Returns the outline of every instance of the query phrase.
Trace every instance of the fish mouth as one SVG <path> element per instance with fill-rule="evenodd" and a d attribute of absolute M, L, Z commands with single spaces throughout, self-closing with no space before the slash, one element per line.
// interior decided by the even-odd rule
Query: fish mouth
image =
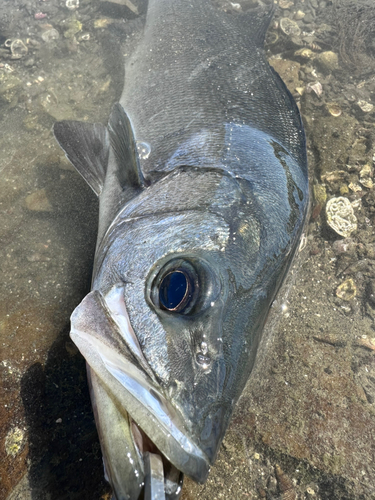
<path fill-rule="evenodd" d="M 86 360 L 89 368 L 92 400 L 98 429 L 101 440 L 106 471 L 111 483 L 112 462 L 118 461 L 118 457 L 111 457 L 111 446 L 103 446 L 102 435 L 109 432 L 110 417 L 106 418 L 105 413 L 109 404 L 115 406 L 127 422 L 129 430 L 126 440 L 126 446 L 131 447 L 132 460 L 139 463 L 139 469 L 143 469 L 145 488 L 145 499 L 147 490 L 162 489 L 167 499 L 178 498 L 182 483 L 182 473 L 187 475 L 198 483 L 205 483 L 210 467 L 210 460 L 194 439 L 179 411 L 166 399 L 143 355 L 135 335 L 131 327 L 123 299 L 123 290 L 119 285 L 104 296 L 98 291 L 91 291 L 73 313 L 71 319 L 71 337 Z M 102 397 L 94 388 L 98 383 L 101 387 L 101 394 L 106 393 L 106 404 L 99 405 Z M 174 494 L 169 494 L 167 490 L 174 490 Z"/>
<path fill-rule="evenodd" d="M 144 496 L 145 500 L 157 498 L 162 499 L 166 498 L 171 499 L 178 499 L 182 490 L 183 480 L 183 473 L 174 466 L 163 454 L 156 446 L 154 442 L 148 437 L 130 416 L 130 426 L 131 434 L 135 448 L 143 462 L 144 470 Z"/>

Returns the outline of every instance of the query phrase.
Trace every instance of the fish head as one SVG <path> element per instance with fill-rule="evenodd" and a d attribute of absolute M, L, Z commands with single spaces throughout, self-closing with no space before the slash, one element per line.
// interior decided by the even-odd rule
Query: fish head
<path fill-rule="evenodd" d="M 146 437 L 175 468 L 199 482 L 204 482 L 222 440 L 235 404 L 252 369 L 260 334 L 271 300 L 267 288 L 275 286 L 271 278 L 265 283 L 261 241 L 262 223 L 257 200 L 252 196 L 250 185 L 217 169 L 200 169 L 182 167 L 145 190 L 118 214 L 98 248 L 94 272 L 93 291 L 73 313 L 71 335 L 85 357 L 95 380 L 92 396 L 100 435 L 108 431 L 108 422 L 113 420 L 113 416 L 106 418 L 110 401 L 128 423 L 134 447 L 130 453 L 142 480 L 142 454 Z M 100 436 L 108 472 L 114 468 L 110 457 L 115 455 L 113 449 L 107 449 Z M 185 195 L 190 190 L 195 193 L 194 198 Z M 266 276 L 273 276 L 269 268 Z M 106 404 L 100 402 L 105 397 Z"/>
<path fill-rule="evenodd" d="M 259 159 L 250 168 L 253 178 L 244 179 L 225 169 L 180 166 L 130 200 L 116 216 L 97 248 L 92 291 L 73 314 L 71 336 L 86 359 L 91 376 L 91 394 L 108 477 L 115 491 L 122 491 L 125 477 L 139 492 L 149 475 L 150 457 L 159 456 L 162 462 L 161 473 L 167 498 L 177 498 L 181 489 L 181 472 L 200 483 L 204 482 L 215 459 L 233 410 L 253 367 L 261 335 L 270 307 L 295 251 L 306 210 L 306 183 L 300 190 L 297 164 L 279 145 L 255 132 L 257 141 L 253 140 L 253 157 Z M 263 161 L 266 153 L 273 178 L 264 174 Z"/>

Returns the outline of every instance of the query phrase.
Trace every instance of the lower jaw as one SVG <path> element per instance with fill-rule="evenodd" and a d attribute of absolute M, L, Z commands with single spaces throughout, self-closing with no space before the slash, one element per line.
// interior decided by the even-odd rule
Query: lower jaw
<path fill-rule="evenodd" d="M 144 465 L 145 477 L 144 500 L 153 500 L 149 492 L 157 489 L 163 489 L 166 500 L 178 500 L 181 494 L 183 482 L 183 473 L 176 468 L 163 454 L 152 441 L 133 420 L 129 416 L 130 422 L 131 433 L 135 447 L 138 453 L 140 458 Z"/>

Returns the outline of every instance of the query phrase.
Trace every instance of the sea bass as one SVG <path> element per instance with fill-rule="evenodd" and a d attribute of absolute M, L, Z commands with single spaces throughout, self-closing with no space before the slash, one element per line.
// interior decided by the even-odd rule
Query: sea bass
<path fill-rule="evenodd" d="M 86 360 L 93 407 L 104 459 L 105 473 L 117 500 L 145 498 L 178 499 L 181 492 L 183 474 L 202 484 L 214 462 L 235 405 L 251 373 L 268 311 L 291 263 L 303 229 L 308 203 L 308 179 L 304 132 L 297 106 L 279 76 L 267 63 L 263 49 L 264 37 L 273 13 L 272 5 L 227 12 L 214 0 L 149 0 L 143 35 L 125 64 L 125 86 L 120 102 L 114 106 L 107 126 L 69 121 L 55 123 L 54 132 L 67 157 L 99 197 L 100 219 L 91 291 L 71 316 L 71 337 Z"/>

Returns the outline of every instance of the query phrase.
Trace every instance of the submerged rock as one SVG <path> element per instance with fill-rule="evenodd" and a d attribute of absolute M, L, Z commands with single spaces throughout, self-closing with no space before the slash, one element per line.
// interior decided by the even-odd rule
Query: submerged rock
<path fill-rule="evenodd" d="M 51 204 L 48 199 L 47 194 L 45 189 L 40 189 L 26 197 L 25 202 L 27 209 L 31 211 L 42 212 L 51 212 L 53 209 Z"/>

